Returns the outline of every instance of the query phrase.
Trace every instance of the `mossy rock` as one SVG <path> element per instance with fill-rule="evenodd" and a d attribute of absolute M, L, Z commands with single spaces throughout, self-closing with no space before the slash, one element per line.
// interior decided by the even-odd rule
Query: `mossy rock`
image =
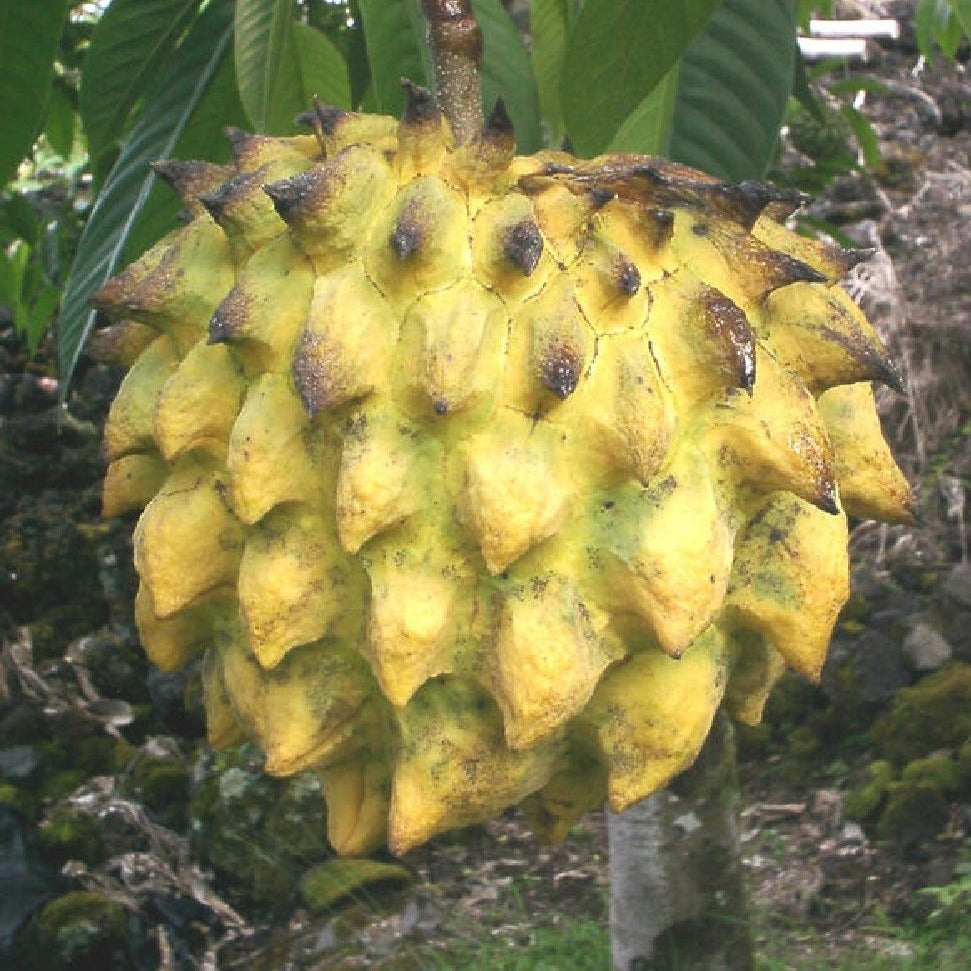
<path fill-rule="evenodd" d="M 949 817 L 948 805 L 938 785 L 927 782 L 900 781 L 889 784 L 887 803 L 879 819 L 877 834 L 879 838 L 896 844 L 904 850 L 934 838 L 945 826 Z"/>
<path fill-rule="evenodd" d="M 914 685 L 900 690 L 894 700 L 892 709 L 877 720 L 870 733 L 889 759 L 902 766 L 942 749 L 957 749 L 971 737 L 971 665 L 961 662 L 952 662 Z"/>
<path fill-rule="evenodd" d="M 219 877 L 221 892 L 241 910 L 264 913 L 278 913 L 291 904 L 302 873 L 311 865 L 333 855 L 326 839 L 326 810 L 318 777 L 309 771 L 284 780 L 270 778 L 262 773 L 262 762 L 254 746 L 248 744 L 202 755 L 194 769 L 195 788 L 190 809 L 193 853 L 205 864 L 212 867 Z"/>
<path fill-rule="evenodd" d="M 24 966 L 46 971 L 128 971 L 132 964 L 127 952 L 128 914 L 123 906 L 100 893 L 87 891 L 76 891 L 57 898 L 43 908 L 30 934 L 23 960 L 33 962 Z"/>
<path fill-rule="evenodd" d="M 959 766 L 956 760 L 942 755 L 936 755 L 912 761 L 904 769 L 901 776 L 903 781 L 914 782 L 924 782 L 937 786 L 943 795 L 954 795 L 961 789 L 961 775 Z"/>
<path fill-rule="evenodd" d="M 187 826 L 190 782 L 190 773 L 182 759 L 174 756 L 145 757 L 137 762 L 125 784 L 125 792 L 133 798 L 141 802 L 165 825 L 173 829 L 182 830 Z"/>
<path fill-rule="evenodd" d="M 875 819 L 886 798 L 890 784 L 894 781 L 895 774 L 893 765 L 888 760 L 877 760 L 869 765 L 867 771 L 867 780 L 864 784 L 848 793 L 844 802 L 845 815 L 849 818 L 866 824 Z"/>
<path fill-rule="evenodd" d="M 365 887 L 372 887 L 379 884 L 398 885 L 409 882 L 411 878 L 410 872 L 401 865 L 366 859 L 332 859 L 314 867 L 305 874 L 300 883 L 300 895 L 305 906 L 314 914 L 319 914 L 327 911 L 343 900 L 354 895 Z"/>
<path fill-rule="evenodd" d="M 59 867 L 69 860 L 80 860 L 89 866 L 95 866 L 104 859 L 105 849 L 100 822 L 94 817 L 75 809 L 59 807 L 38 827 L 38 846 L 44 859 L 53 866 Z"/>

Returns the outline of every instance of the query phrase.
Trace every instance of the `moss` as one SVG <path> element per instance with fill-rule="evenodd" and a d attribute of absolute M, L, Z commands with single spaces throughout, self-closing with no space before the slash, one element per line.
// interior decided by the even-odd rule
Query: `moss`
<path fill-rule="evenodd" d="M 163 824 L 176 829 L 184 829 L 187 823 L 189 788 L 189 771 L 181 759 L 173 756 L 152 757 L 137 761 L 125 787 L 126 792 L 143 803 Z"/>
<path fill-rule="evenodd" d="M 946 824 L 949 817 L 948 806 L 940 789 L 937 785 L 923 781 L 900 781 L 889 784 L 887 804 L 880 817 L 877 829 L 878 836 L 905 849 L 934 838 Z"/>
<path fill-rule="evenodd" d="M 870 733 L 888 757 L 900 765 L 919 759 L 937 750 L 959 748 L 971 735 L 971 665 L 961 662 L 952 662 L 914 685 L 899 691 L 889 712 L 877 720 Z"/>
<path fill-rule="evenodd" d="M 870 764 L 867 770 L 867 781 L 861 786 L 852 790 L 847 794 L 844 804 L 845 812 L 848 817 L 862 823 L 867 823 L 875 819 L 885 801 L 890 784 L 894 781 L 894 769 L 891 763 L 885 760 L 878 760 Z"/>
<path fill-rule="evenodd" d="M 36 801 L 24 789 L 8 784 L 1 784 L 0 789 L 0 804 L 11 809 L 25 819 L 33 820 L 37 811 Z"/>
<path fill-rule="evenodd" d="M 961 787 L 960 794 L 962 795 L 971 794 L 971 739 L 962 745 L 957 754 L 957 762 Z"/>
<path fill-rule="evenodd" d="M 45 906 L 38 918 L 30 941 L 35 958 L 32 966 L 50 971 L 121 971 L 132 966 L 125 948 L 128 924 L 127 913 L 120 904 L 99 893 L 86 891 L 76 891 L 58 898 Z"/>
<path fill-rule="evenodd" d="M 300 883 L 300 895 L 305 906 L 314 914 L 319 914 L 328 910 L 340 901 L 352 895 L 361 888 L 378 884 L 400 884 L 409 882 L 411 878 L 409 871 L 400 865 L 365 859 L 333 859 L 314 867 L 305 874 Z"/>
<path fill-rule="evenodd" d="M 904 769 L 901 777 L 904 781 L 915 782 L 924 782 L 937 786 L 942 793 L 946 795 L 956 793 L 961 787 L 961 778 L 958 763 L 953 759 L 941 755 L 937 755 L 915 760 L 907 765 Z"/>
<path fill-rule="evenodd" d="M 88 779 L 88 774 L 78 768 L 53 772 L 46 775 L 40 788 L 40 793 L 43 799 L 50 802 L 57 802 L 67 797 Z"/>
<path fill-rule="evenodd" d="M 38 828 L 38 843 L 41 853 L 49 863 L 58 868 L 69 860 L 80 860 L 89 866 L 95 866 L 104 859 L 105 849 L 99 821 L 91 816 L 75 809 L 59 808 Z"/>

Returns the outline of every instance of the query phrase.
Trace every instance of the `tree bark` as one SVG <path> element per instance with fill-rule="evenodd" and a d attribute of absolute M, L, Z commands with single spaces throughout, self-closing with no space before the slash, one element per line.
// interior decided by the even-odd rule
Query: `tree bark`
<path fill-rule="evenodd" d="M 744 889 L 738 829 L 738 792 L 733 729 L 725 714 L 719 713 L 695 765 L 664 790 L 633 806 L 621 814 L 608 813 L 610 872 L 610 920 L 614 971 L 753 971 L 754 959 Z"/>

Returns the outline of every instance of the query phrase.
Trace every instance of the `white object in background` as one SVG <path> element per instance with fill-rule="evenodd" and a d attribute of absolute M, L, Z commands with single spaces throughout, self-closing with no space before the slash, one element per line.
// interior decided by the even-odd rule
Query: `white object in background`
<path fill-rule="evenodd" d="M 900 35 L 900 26 L 899 21 L 892 19 L 834 20 L 810 20 L 809 32 L 812 37 L 838 38 L 842 37 L 883 39 L 898 39 Z"/>
<path fill-rule="evenodd" d="M 868 46 L 867 40 L 862 38 L 833 38 L 799 37 L 798 42 L 801 55 L 805 60 L 814 61 L 836 58 L 852 60 L 865 61 L 869 59 Z"/>

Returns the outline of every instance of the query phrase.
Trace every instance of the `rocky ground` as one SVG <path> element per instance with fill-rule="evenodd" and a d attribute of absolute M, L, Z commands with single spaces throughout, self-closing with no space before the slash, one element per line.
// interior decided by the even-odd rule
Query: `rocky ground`
<path fill-rule="evenodd" d="M 348 874 L 327 868 L 322 804 L 312 775 L 279 782 L 261 776 L 259 753 L 247 747 L 210 754 L 203 744 L 196 671 L 166 676 L 148 670 L 133 632 L 130 521 L 105 523 L 99 517 L 100 424 L 120 375 L 86 360 L 63 411 L 48 356 L 28 357 L 8 326 L 0 324 L 0 966 L 113 969 L 419 967 L 422 949 L 490 935 L 523 942 L 539 926 L 606 917 L 605 828 L 601 814 L 587 816 L 560 848 L 536 846 L 516 814 L 423 847 L 397 865 Z M 805 933 L 833 955 L 873 941 L 873 923 L 925 919 L 936 903 L 919 889 L 953 882 L 956 864 L 967 861 L 971 809 L 971 567 L 968 562 L 966 492 L 971 475 L 971 253 L 965 228 L 971 218 L 971 85 L 963 63 L 923 65 L 906 36 L 850 75 L 881 80 L 860 105 L 880 137 L 881 159 L 870 175 L 845 172 L 807 213 L 877 250 L 851 283 L 906 366 L 908 396 L 883 400 L 888 433 L 921 494 L 922 524 L 910 529 L 860 525 L 854 536 L 855 586 L 819 688 L 786 679 L 772 701 L 765 726 L 740 733 L 744 848 L 757 927 L 764 943 L 782 926 L 796 945 Z M 357 881 L 366 885 L 336 910 L 332 899 Z M 883 3 L 883 12 L 907 19 L 912 3 Z M 790 150 L 783 176 L 803 161 Z M 891 935 L 877 935 L 877 945 L 892 949 Z"/>

